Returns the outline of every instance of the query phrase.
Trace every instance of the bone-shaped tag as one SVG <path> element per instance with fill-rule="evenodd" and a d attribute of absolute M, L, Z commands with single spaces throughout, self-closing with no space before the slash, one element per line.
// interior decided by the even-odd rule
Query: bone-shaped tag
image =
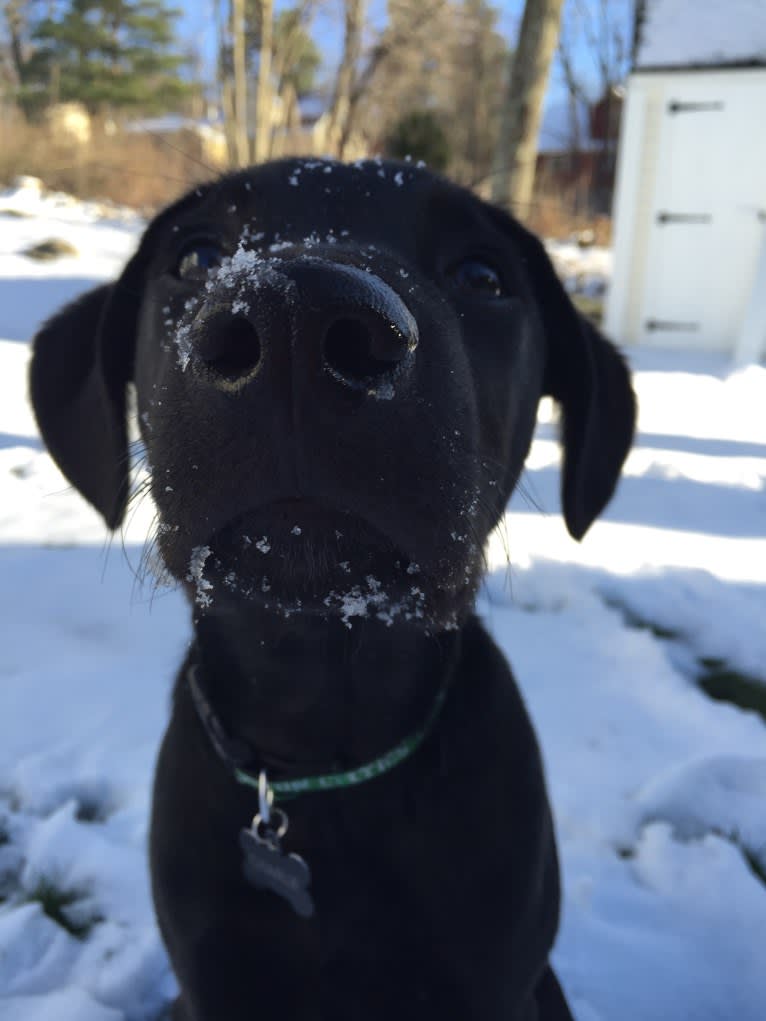
<path fill-rule="evenodd" d="M 282 850 L 277 839 L 258 835 L 257 828 L 240 830 L 240 845 L 244 853 L 243 869 L 246 879 L 257 888 L 270 890 L 285 899 L 299 916 L 307 918 L 314 914 L 314 902 L 309 890 L 310 870 L 305 860 L 295 853 L 286 854 Z"/>

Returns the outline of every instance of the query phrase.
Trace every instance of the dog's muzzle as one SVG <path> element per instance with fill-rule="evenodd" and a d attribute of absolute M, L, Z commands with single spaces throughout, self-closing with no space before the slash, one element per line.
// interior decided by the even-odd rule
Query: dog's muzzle
<path fill-rule="evenodd" d="M 229 270 L 212 289 L 191 323 L 192 359 L 214 384 L 228 390 L 239 390 L 256 377 L 277 349 L 313 347 L 318 354 L 322 370 L 340 386 L 380 396 L 411 367 L 418 342 L 418 324 L 400 296 L 381 278 L 356 266 L 319 258 L 302 257 L 294 259 L 254 259 L 249 267 L 234 277 Z"/>

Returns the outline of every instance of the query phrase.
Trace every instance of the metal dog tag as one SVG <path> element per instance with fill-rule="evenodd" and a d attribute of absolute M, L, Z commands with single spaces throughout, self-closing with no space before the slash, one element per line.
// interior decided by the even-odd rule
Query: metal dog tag
<path fill-rule="evenodd" d="M 286 830 L 286 817 L 278 810 L 274 810 L 274 815 L 280 814 L 285 822 L 276 829 L 264 824 L 260 815 L 256 815 L 250 829 L 242 829 L 240 833 L 240 845 L 244 853 L 243 869 L 246 879 L 258 889 L 268 889 L 285 899 L 300 917 L 309 918 L 314 914 L 314 902 L 309 890 L 310 870 L 303 858 L 294 853 L 285 854 L 281 846 L 281 838 Z"/>

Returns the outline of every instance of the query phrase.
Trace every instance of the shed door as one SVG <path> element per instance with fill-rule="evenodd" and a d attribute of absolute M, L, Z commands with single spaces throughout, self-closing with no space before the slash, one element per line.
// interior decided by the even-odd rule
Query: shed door
<path fill-rule="evenodd" d="M 763 108 L 766 103 L 762 79 L 752 83 L 717 82 L 715 74 L 704 75 L 696 82 L 686 81 L 676 88 L 670 76 L 662 110 L 656 183 L 649 240 L 640 336 L 643 342 L 660 346 L 691 346 L 714 350 L 733 350 L 752 284 L 766 216 L 766 134 L 763 130 Z"/>

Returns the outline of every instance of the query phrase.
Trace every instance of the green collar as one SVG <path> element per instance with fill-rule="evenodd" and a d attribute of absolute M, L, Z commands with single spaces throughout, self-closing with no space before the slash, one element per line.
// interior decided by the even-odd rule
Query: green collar
<path fill-rule="evenodd" d="M 386 752 L 369 762 L 348 770 L 274 782 L 269 780 L 268 787 L 276 800 L 285 801 L 301 794 L 358 786 L 389 772 L 414 753 L 430 733 L 444 705 L 448 690 L 445 684 L 439 691 L 423 725 Z M 192 664 L 186 673 L 193 702 L 201 721 L 216 752 L 238 783 L 259 790 L 261 770 L 252 773 L 243 766 L 255 757 L 250 748 L 227 734 L 215 713 L 201 685 L 200 668 Z"/>

